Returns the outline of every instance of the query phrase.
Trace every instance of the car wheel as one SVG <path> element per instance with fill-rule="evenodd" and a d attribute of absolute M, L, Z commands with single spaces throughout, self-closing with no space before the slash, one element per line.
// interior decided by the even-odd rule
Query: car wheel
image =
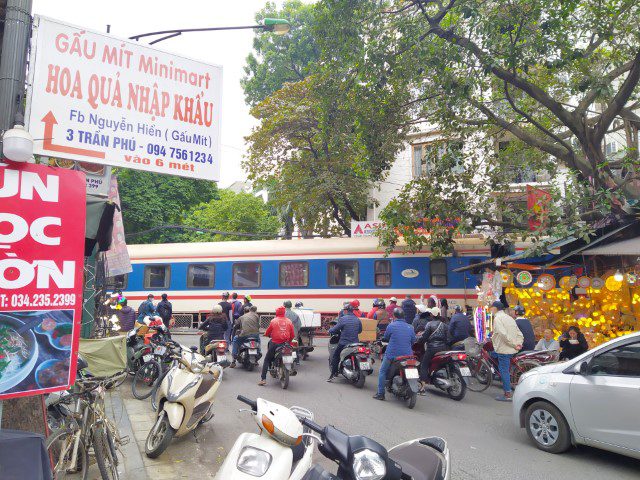
<path fill-rule="evenodd" d="M 571 445 L 571 439 L 570 430 L 565 418 L 558 408 L 548 402 L 540 401 L 534 403 L 527 408 L 525 419 L 525 427 L 529 437 L 539 449 L 551 453 L 561 453 L 567 450 Z"/>

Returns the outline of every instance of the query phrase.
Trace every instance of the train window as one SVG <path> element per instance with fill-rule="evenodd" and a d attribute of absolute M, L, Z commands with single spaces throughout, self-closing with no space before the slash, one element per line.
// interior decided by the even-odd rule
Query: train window
<path fill-rule="evenodd" d="M 165 289 L 169 288 L 170 282 L 170 265 L 147 265 L 144 269 L 144 289 Z"/>
<path fill-rule="evenodd" d="M 128 282 L 128 277 L 127 273 L 122 275 L 118 275 L 111 277 L 107 277 L 105 286 L 107 291 L 126 290 Z"/>
<path fill-rule="evenodd" d="M 248 262 L 244 263 L 234 263 L 232 267 L 233 271 L 232 280 L 232 284 L 233 288 L 256 288 L 260 287 L 261 279 L 261 264 L 257 262 Z"/>
<path fill-rule="evenodd" d="M 308 262 L 282 262 L 279 266 L 279 283 L 280 287 L 307 287 L 309 284 L 309 266 Z"/>
<path fill-rule="evenodd" d="M 215 265 L 211 264 L 192 264 L 188 266 L 187 277 L 187 288 L 212 288 L 214 285 L 215 269 Z"/>
<path fill-rule="evenodd" d="M 359 265 L 357 261 L 347 260 L 342 261 L 330 261 L 328 264 L 328 282 L 329 286 L 338 287 L 357 287 L 359 283 Z"/>
<path fill-rule="evenodd" d="M 391 286 L 391 264 L 389 260 L 376 260 L 374 265 L 375 285 L 378 287 L 387 287 Z"/>
<path fill-rule="evenodd" d="M 448 285 L 447 263 L 445 259 L 439 259 L 435 260 L 431 260 L 430 265 L 430 269 L 431 287 L 443 287 Z"/>

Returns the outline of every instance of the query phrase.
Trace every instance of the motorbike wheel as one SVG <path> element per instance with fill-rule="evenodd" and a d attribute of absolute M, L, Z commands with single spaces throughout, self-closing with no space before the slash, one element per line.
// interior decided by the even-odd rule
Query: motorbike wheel
<path fill-rule="evenodd" d="M 510 370 L 511 376 L 510 380 L 511 382 L 511 388 L 514 389 L 517 385 L 522 374 L 528 371 L 541 365 L 541 363 L 535 360 L 527 360 L 519 363 L 520 369 L 516 369 L 512 365 Z"/>
<path fill-rule="evenodd" d="M 453 367 L 449 370 L 449 376 L 450 380 L 454 383 L 454 386 L 448 388 L 447 391 L 448 396 L 452 399 L 458 401 L 462 400 L 466 394 L 466 390 L 467 386 L 461 374 L 457 368 Z"/>
<path fill-rule="evenodd" d="M 468 360 L 468 365 L 471 371 L 471 377 L 468 377 L 467 382 L 467 386 L 471 391 L 480 392 L 487 390 L 491 386 L 493 378 L 491 367 L 483 358 L 479 360 Z"/>
<path fill-rule="evenodd" d="M 145 442 L 145 452 L 148 458 L 156 458 L 164 452 L 171 442 L 176 431 L 170 425 L 168 417 L 164 414 L 159 416 L 156 422 L 150 431 Z"/>
<path fill-rule="evenodd" d="M 155 389 L 157 384 L 162 376 L 162 368 L 160 364 L 157 360 L 151 360 L 140 367 L 136 373 L 132 383 L 132 393 L 135 398 L 141 400 L 145 399 L 152 395 Z"/>
<path fill-rule="evenodd" d="M 412 409 L 415 407 L 417 399 L 417 395 L 415 392 L 409 391 L 405 399 L 406 406 L 410 409 Z"/>
<path fill-rule="evenodd" d="M 359 388 L 363 388 L 364 385 L 366 380 L 366 376 L 364 372 L 360 371 L 359 371 L 357 380 L 354 383 L 355 387 L 361 389 Z"/>
<path fill-rule="evenodd" d="M 250 372 L 253 371 L 255 365 L 254 364 L 248 357 L 244 359 L 243 365 L 245 369 L 246 370 Z"/>
<path fill-rule="evenodd" d="M 280 380 L 281 388 L 283 389 L 287 389 L 289 382 L 289 372 L 287 368 L 281 365 L 280 370 Z"/>
<path fill-rule="evenodd" d="M 103 480 L 117 480 L 120 478 L 117 468 L 118 463 L 117 454 L 113 453 L 115 452 L 114 442 L 108 429 L 100 427 L 93 432 L 93 447 L 97 465 Z"/>

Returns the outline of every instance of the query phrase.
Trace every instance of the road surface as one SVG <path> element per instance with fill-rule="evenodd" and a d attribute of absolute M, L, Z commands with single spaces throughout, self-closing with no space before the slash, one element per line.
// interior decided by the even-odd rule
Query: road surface
<path fill-rule="evenodd" d="M 495 386 L 483 393 L 468 392 L 463 401 L 455 402 L 433 390 L 425 397 L 419 397 L 415 408 L 409 411 L 402 402 L 388 395 L 385 402 L 373 400 L 378 375 L 369 377 L 362 391 L 339 380 L 330 384 L 325 381 L 328 375 L 326 340 L 319 339 L 320 346 L 300 368 L 298 376 L 292 377 L 288 390 L 282 390 L 276 380 L 268 376 L 266 388 L 258 386 L 259 375 L 257 371 L 250 373 L 238 368 L 225 370 L 223 381 L 216 398 L 215 418 L 197 431 L 197 440 L 192 434 L 176 440 L 161 457 L 179 469 L 182 478 L 212 478 L 238 435 L 245 431 L 256 431 L 257 427 L 249 414 L 237 410 L 247 407 L 235 399 L 239 393 L 254 399 L 258 396 L 287 405 L 299 405 L 314 411 L 316 421 L 321 424 L 332 424 L 350 434 L 364 434 L 389 447 L 415 437 L 442 436 L 447 440 L 452 456 L 453 480 L 489 479 L 494 480 L 552 480 L 566 478 L 585 480 L 601 480 L 604 476 L 618 480 L 640 479 L 640 461 L 586 447 L 576 448 L 562 455 L 551 455 L 538 450 L 530 444 L 524 431 L 515 427 L 512 417 L 511 404 L 496 402 L 493 397 L 500 392 Z M 175 338 L 185 345 L 196 345 L 198 336 L 182 335 Z M 313 459 L 335 473 L 334 466 L 316 451 Z M 122 388 L 123 395 L 131 395 L 126 383 Z"/>

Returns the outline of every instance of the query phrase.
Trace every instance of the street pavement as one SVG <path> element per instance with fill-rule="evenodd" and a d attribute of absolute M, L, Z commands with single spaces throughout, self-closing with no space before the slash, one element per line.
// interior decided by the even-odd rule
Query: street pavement
<path fill-rule="evenodd" d="M 483 393 L 468 392 L 462 401 L 456 402 L 431 389 L 426 397 L 419 397 L 415 408 L 409 411 L 402 402 L 388 395 L 385 402 L 373 400 L 377 381 L 377 361 L 375 374 L 368 378 L 362 391 L 338 379 L 330 384 L 325 381 L 328 375 L 326 340 L 316 339 L 319 346 L 301 366 L 297 377 L 292 377 L 287 390 L 282 390 L 276 380 L 268 376 L 266 388 L 258 386 L 259 372 L 249 372 L 238 368 L 225 370 L 222 384 L 217 394 L 214 419 L 192 434 L 176 440 L 158 460 L 149 460 L 144 454 L 144 441 L 153 421 L 150 402 L 132 399 L 129 381 L 120 387 L 122 400 L 128 414 L 134 437 L 142 458 L 131 455 L 126 460 L 128 478 L 140 480 L 146 477 L 156 480 L 174 478 L 195 479 L 212 478 L 240 433 L 258 429 L 249 413 L 237 411 L 247 407 L 235 398 L 239 393 L 254 399 L 259 396 L 286 405 L 300 405 L 314 412 L 316 421 L 321 424 L 332 424 L 350 434 L 364 434 L 389 447 L 413 438 L 429 436 L 441 436 L 447 440 L 451 452 L 453 473 L 452 478 L 458 480 L 484 479 L 499 480 L 552 480 L 564 478 L 578 478 L 582 480 L 600 480 L 604 475 L 617 480 L 638 479 L 640 474 L 640 461 L 588 447 L 579 447 L 561 455 L 551 455 L 538 450 L 530 444 L 525 432 L 514 425 L 511 404 L 496 402 L 493 397 L 500 392 L 495 386 Z M 194 335 L 180 335 L 175 338 L 184 345 L 196 345 L 198 337 Z M 313 459 L 335 473 L 335 466 L 316 451 Z"/>

